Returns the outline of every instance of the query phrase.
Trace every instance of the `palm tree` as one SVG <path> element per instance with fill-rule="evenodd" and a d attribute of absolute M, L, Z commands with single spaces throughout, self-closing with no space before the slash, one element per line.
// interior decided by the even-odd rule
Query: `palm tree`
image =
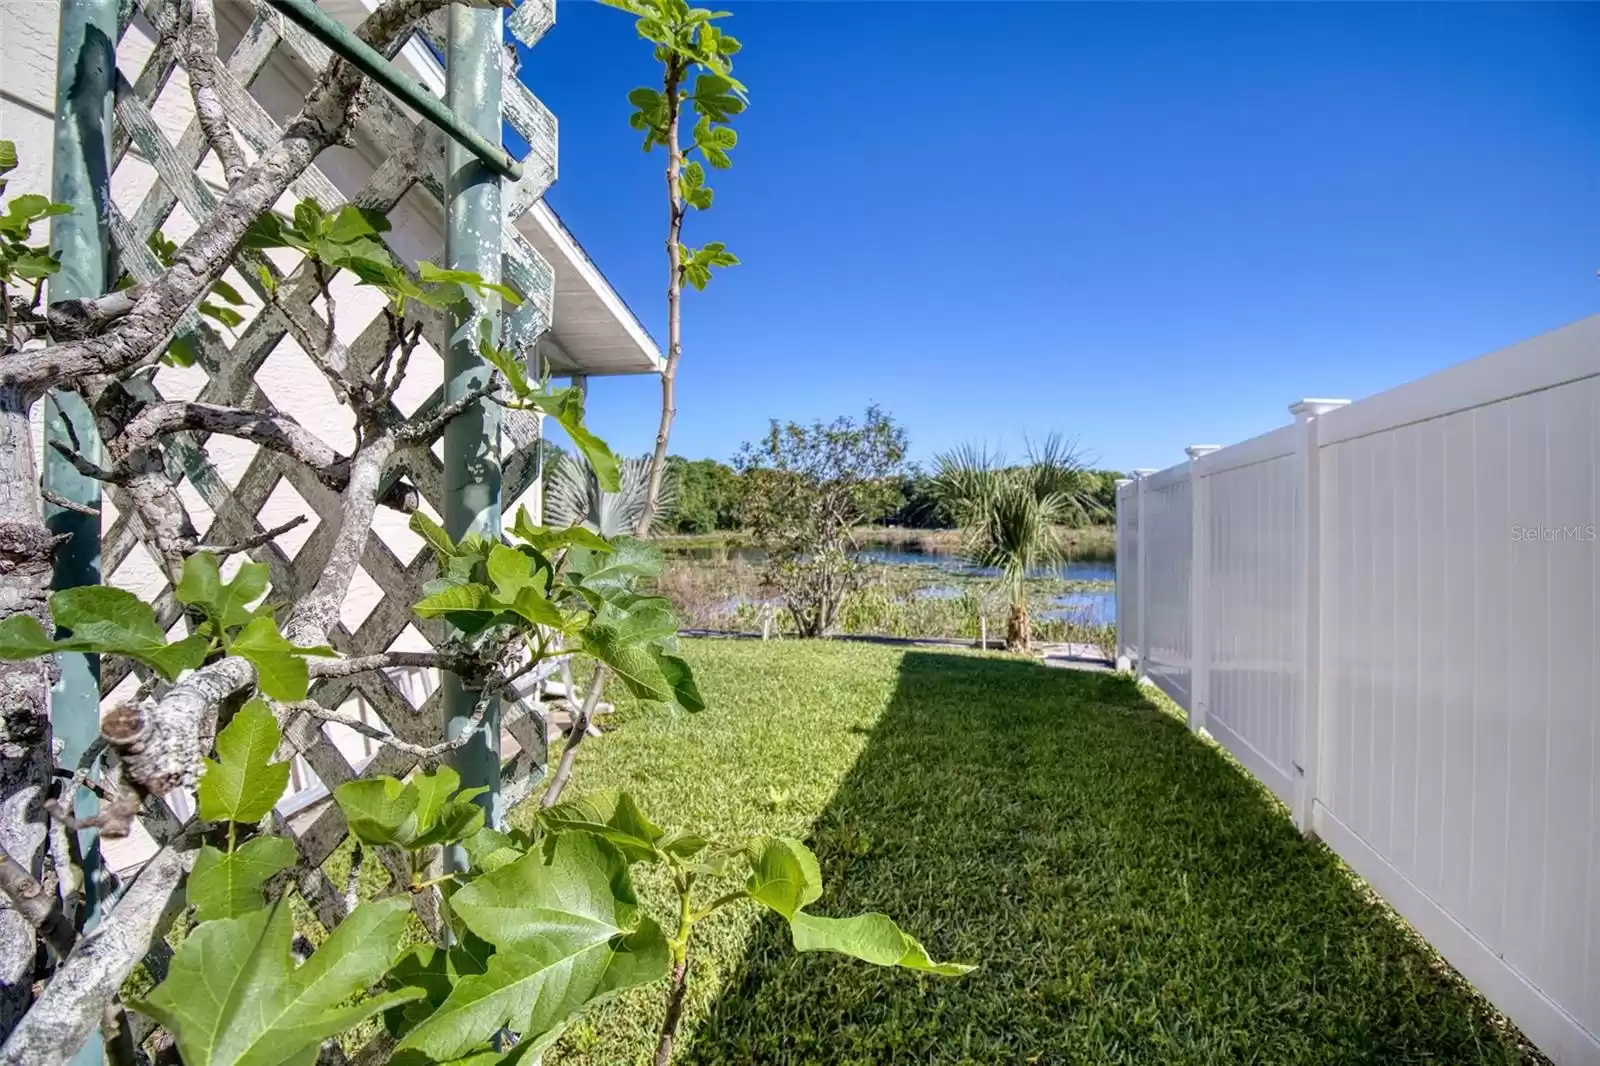
<path fill-rule="evenodd" d="M 554 526 L 582 525 L 606 538 L 632 534 L 648 500 L 649 458 L 628 458 L 621 461 L 620 488 L 617 493 L 603 492 L 591 467 L 581 453 L 562 456 L 547 476 L 544 505 L 546 522 Z M 676 494 L 676 485 L 670 479 L 663 484 L 658 504 L 658 516 L 663 519 L 671 513 Z"/>
<path fill-rule="evenodd" d="M 1006 649 L 1023 652 L 1031 649 L 1031 624 L 1025 583 L 1030 571 L 1062 560 L 1066 552 L 1058 527 L 1080 523 L 1096 509 L 1092 480 L 1073 445 L 1054 434 L 1039 446 L 1028 445 L 1027 463 L 1011 467 L 1000 454 L 990 454 L 987 449 L 964 446 L 936 457 L 932 491 L 962 531 L 961 555 L 976 566 L 995 567 L 1010 602 L 1006 631 Z"/>

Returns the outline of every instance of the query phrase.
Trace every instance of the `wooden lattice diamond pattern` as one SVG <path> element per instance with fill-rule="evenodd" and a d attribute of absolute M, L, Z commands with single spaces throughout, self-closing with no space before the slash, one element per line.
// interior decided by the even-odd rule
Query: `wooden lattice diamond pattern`
<path fill-rule="evenodd" d="M 146 243 L 153 232 L 176 220 L 205 218 L 218 199 L 198 171 L 210 152 L 192 111 L 180 138 L 172 144 L 154 113 L 164 92 L 183 91 L 172 84 L 178 69 L 174 37 L 159 32 L 175 15 L 176 0 L 136 0 L 137 11 L 155 28 L 155 46 L 131 83 L 118 71 L 112 166 L 129 164 L 131 146 L 154 171 L 154 181 L 131 214 L 112 206 L 110 226 L 120 269 L 143 281 L 162 269 Z M 288 485 L 319 520 L 292 556 L 272 542 L 249 553 L 270 568 L 274 596 L 290 600 L 310 589 L 325 565 L 335 528 L 338 498 L 297 465 L 272 451 L 258 450 L 233 486 L 217 468 L 201 434 L 170 437 L 166 447 L 170 476 L 212 515 L 201 537 L 208 544 L 237 543 L 266 531 L 260 514 L 280 485 Z M 525 297 L 505 323 L 506 343 L 529 356 L 550 322 L 554 278 L 548 265 L 510 223 L 534 204 L 555 177 L 556 128 L 553 116 L 508 72 L 503 86 L 506 122 L 531 146 L 522 180 L 505 188 L 504 279 Z M 383 162 L 354 196 L 347 198 L 319 169 L 308 170 L 293 187 L 297 197 L 313 197 L 329 210 L 348 202 L 390 213 L 413 189 L 443 204 L 446 138 L 437 128 L 416 122 L 380 91 L 374 90 L 358 131 L 376 145 Z M 234 129 L 253 152 L 276 140 L 281 130 L 249 88 L 276 57 L 304 71 L 319 72 L 330 58 L 328 50 L 269 7 L 250 4 L 251 21 L 228 57 L 218 86 Z M 405 562 L 377 532 L 369 536 L 360 567 L 383 596 L 353 629 L 339 624 L 329 638 L 341 653 L 359 655 L 388 650 L 409 626 L 433 644 L 445 637 L 443 624 L 417 619 L 409 610 L 435 566 L 427 550 Z M 199 400 L 271 409 L 273 404 L 254 379 L 280 346 L 294 346 L 281 313 L 267 305 L 257 310 L 230 345 L 199 329 L 192 313 L 185 326 L 204 373 Z M 330 707 L 358 697 L 398 737 L 422 744 L 437 743 L 441 733 L 438 691 L 415 708 L 393 679 L 378 672 L 319 683 L 312 696 Z M 318 867 L 347 835 L 341 814 L 325 803 L 287 824 L 304 859 L 298 887 L 320 919 L 330 927 L 344 917 L 344 899 Z M 537 703 L 528 699 L 505 709 L 503 722 L 522 750 L 502 771 L 508 804 L 525 797 L 542 775 L 545 752 L 544 719 Z M 282 758 L 299 754 L 330 790 L 359 772 L 312 718 L 303 716 L 287 724 Z M 502 455 L 504 498 L 508 504 L 537 482 L 539 443 L 536 427 L 527 427 Z M 128 509 L 114 489 L 109 495 L 118 515 L 103 534 L 103 570 L 111 581 L 140 549 Z M 442 464 L 433 452 L 406 455 L 396 466 L 438 513 L 442 504 Z M 527 0 L 509 20 L 520 37 L 530 44 L 553 23 L 553 0 Z M 387 329 L 377 315 L 349 345 L 353 363 L 370 372 L 381 356 Z M 361 771 L 402 775 L 415 766 L 416 758 L 381 746 Z M 316 289 L 303 270 L 287 269 L 280 297 L 311 308 Z M 142 822 L 157 842 L 168 839 L 179 823 L 165 804 L 153 802 Z M 170 628 L 182 615 L 169 583 L 153 598 L 159 619 Z M 121 660 L 107 664 L 101 690 L 108 695 L 129 677 Z M 424 336 L 436 352 L 444 348 L 444 323 L 436 316 L 425 325 Z M 265 299 L 252 270 L 231 272 L 231 281 Z M 436 386 L 417 410 L 436 408 L 442 391 Z M 156 399 L 158 386 L 142 378 L 138 386 Z"/>

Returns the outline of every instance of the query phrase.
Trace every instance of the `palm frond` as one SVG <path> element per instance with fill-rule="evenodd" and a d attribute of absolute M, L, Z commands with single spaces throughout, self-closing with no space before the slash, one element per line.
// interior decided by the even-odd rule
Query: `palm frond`
<path fill-rule="evenodd" d="M 976 564 L 998 568 L 1004 583 L 1017 597 L 1030 570 L 1056 562 L 1062 554 L 1062 546 L 1056 528 L 1063 518 L 1063 497 L 1056 493 L 1038 494 L 1026 472 L 1010 471 L 998 480 L 980 513 L 980 521 L 968 531 L 968 555 Z"/>
<path fill-rule="evenodd" d="M 563 457 L 553 470 L 546 471 L 545 514 L 547 523 L 554 526 L 581 525 L 607 538 L 632 534 L 647 500 L 650 462 L 648 458 L 626 458 L 621 463 L 619 492 L 611 493 L 602 490 L 592 469 L 582 453 Z M 659 506 L 660 516 L 669 515 L 676 500 L 676 483 L 670 477 L 663 482 Z"/>
<path fill-rule="evenodd" d="M 936 456 L 932 491 L 963 530 L 962 555 L 976 566 L 996 568 L 1014 603 L 1025 603 L 1025 579 L 1030 571 L 1058 562 L 1066 553 L 1057 529 L 1079 515 L 1091 485 L 1073 444 L 1054 435 L 1037 446 L 1030 443 L 1026 465 L 1007 466 L 1003 455 L 970 445 Z"/>
<path fill-rule="evenodd" d="M 978 519 L 985 501 L 991 496 L 1005 469 L 1004 455 L 997 453 L 991 454 L 985 446 L 967 444 L 936 456 L 929 494 L 949 513 L 958 526 L 965 527 Z"/>
<path fill-rule="evenodd" d="M 1052 434 L 1039 443 L 1027 442 L 1028 470 L 1036 493 L 1041 496 L 1057 495 L 1062 498 L 1057 505 L 1062 515 L 1061 522 L 1067 524 L 1083 522 L 1102 509 L 1095 499 L 1096 481 L 1075 439 Z"/>

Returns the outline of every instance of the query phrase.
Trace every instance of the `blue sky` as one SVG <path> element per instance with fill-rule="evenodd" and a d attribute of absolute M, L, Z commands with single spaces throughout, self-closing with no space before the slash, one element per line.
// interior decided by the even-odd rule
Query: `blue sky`
<path fill-rule="evenodd" d="M 736 71 L 752 92 L 733 171 L 715 176 L 716 208 L 690 220 L 687 243 L 723 240 L 745 263 L 687 298 L 675 453 L 726 458 L 774 418 L 812 420 L 882 404 L 908 428 L 916 459 L 968 440 L 1019 450 L 1024 436 L 1064 432 L 1107 467 L 1170 466 L 1190 443 L 1232 443 L 1288 421 L 1287 404 L 1302 396 L 1366 396 L 1600 310 L 1600 6 L 1572 4 L 1457 5 L 1085 5 L 1058 3 L 731 3 L 727 28 L 745 43 Z M 571 0 L 523 67 L 525 79 L 561 119 L 560 180 L 547 197 L 656 337 L 665 335 L 662 154 L 643 155 L 628 122 L 627 90 L 652 79 L 651 57 L 624 13 Z M 653 437 L 659 391 L 654 379 L 596 379 L 590 420 L 620 451 L 644 452 Z"/>

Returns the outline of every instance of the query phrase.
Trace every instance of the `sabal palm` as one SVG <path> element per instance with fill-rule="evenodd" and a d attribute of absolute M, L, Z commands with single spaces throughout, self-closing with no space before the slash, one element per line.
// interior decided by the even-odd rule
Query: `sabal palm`
<path fill-rule="evenodd" d="M 565 455 L 547 475 L 545 495 L 545 521 L 554 526 L 582 525 L 608 538 L 633 534 L 648 498 L 649 458 L 628 458 L 621 461 L 619 492 L 612 493 L 602 490 L 592 468 L 582 454 Z M 658 516 L 663 518 L 670 514 L 675 498 L 675 486 L 670 478 L 663 484 L 658 505 Z"/>
<path fill-rule="evenodd" d="M 1058 527 L 1081 521 L 1095 507 L 1085 468 L 1071 444 L 1054 435 L 1037 447 L 1030 444 L 1026 464 L 1009 466 L 1002 455 L 968 445 L 936 457 L 933 491 L 962 531 L 962 555 L 975 565 L 996 568 L 1010 601 L 1006 640 L 1007 649 L 1026 651 L 1031 646 L 1031 620 L 1027 601 L 1026 578 L 1032 570 L 1061 561 L 1066 551 Z"/>

